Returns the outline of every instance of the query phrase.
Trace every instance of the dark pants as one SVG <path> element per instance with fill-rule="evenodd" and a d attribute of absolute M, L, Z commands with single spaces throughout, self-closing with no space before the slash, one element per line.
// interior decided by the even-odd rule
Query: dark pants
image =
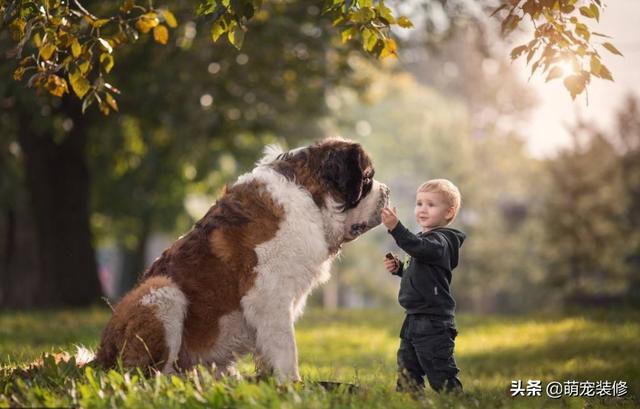
<path fill-rule="evenodd" d="M 401 342 L 397 355 L 399 374 L 397 385 L 397 391 L 422 391 L 424 387 L 425 374 L 431 387 L 436 391 L 462 391 L 462 385 L 457 376 L 459 372 L 453 355 L 454 349 L 454 341 L 457 335 L 457 331 L 453 320 L 439 320 L 432 317 L 411 314 L 406 316 L 401 332 Z"/>

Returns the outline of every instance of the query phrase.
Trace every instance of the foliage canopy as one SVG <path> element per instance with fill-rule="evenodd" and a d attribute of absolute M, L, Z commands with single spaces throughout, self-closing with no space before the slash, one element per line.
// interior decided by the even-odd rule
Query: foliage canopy
<path fill-rule="evenodd" d="M 151 1 L 123 0 L 118 8 L 103 4 L 95 7 L 101 13 L 89 11 L 79 0 L 1 0 L 0 5 L 1 29 L 7 28 L 16 45 L 5 54 L 19 62 L 12 76 L 16 80 L 27 78 L 27 86 L 44 90 L 59 98 L 70 91 L 83 101 L 83 110 L 95 102 L 104 115 L 119 108 L 114 96 L 121 92 L 107 80 L 107 76 L 115 66 L 115 52 L 138 40 L 141 35 L 151 35 L 158 44 L 166 45 L 170 39 L 170 31 L 178 26 L 178 22 L 171 10 L 164 5 L 157 6 Z M 591 31 L 583 19 L 599 20 L 604 4 L 599 0 L 509 0 L 494 10 L 493 15 L 499 15 L 502 20 L 502 31 L 506 34 L 516 29 L 528 17 L 535 28 L 532 40 L 513 49 L 511 59 L 526 55 L 527 63 L 532 62 L 532 74 L 539 70 L 550 80 L 564 76 L 564 84 L 573 98 L 584 91 L 593 76 L 613 81 L 611 73 L 604 64 L 592 41 L 592 36 L 607 37 L 603 34 Z M 399 16 L 381 0 L 325 0 L 321 7 L 323 16 L 330 19 L 343 43 L 357 38 L 365 52 L 380 58 L 397 55 L 397 45 L 391 34 L 391 27 L 395 25 L 405 28 L 414 27 L 407 16 Z M 268 20 L 271 16 L 263 9 L 263 0 L 200 0 L 195 13 L 210 22 L 210 37 L 215 43 L 223 37 L 238 50 L 242 47 L 251 22 Z M 612 43 L 605 41 L 601 46 L 615 54 L 622 55 Z M 286 6 L 293 1 L 272 1 Z"/>

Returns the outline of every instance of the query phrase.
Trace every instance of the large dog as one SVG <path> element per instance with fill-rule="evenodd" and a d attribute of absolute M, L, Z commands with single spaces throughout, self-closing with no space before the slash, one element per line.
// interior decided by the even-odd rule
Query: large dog
<path fill-rule="evenodd" d="M 235 374 L 234 360 L 242 354 L 253 353 L 259 373 L 273 373 L 278 381 L 300 380 L 293 323 L 300 315 L 310 292 L 315 286 L 328 280 L 330 265 L 344 243 L 352 240 L 380 223 L 380 211 L 388 202 L 389 188 L 373 179 L 374 169 L 368 156 L 359 143 L 331 137 L 316 144 L 286 152 L 270 147 L 252 172 L 242 175 L 209 210 L 186 235 L 182 236 L 157 259 L 146 272 L 139 284 L 120 301 L 103 333 L 96 359 L 103 367 L 113 367 L 120 356 L 125 367 L 154 367 L 166 373 L 188 368 L 198 363 L 215 364 L 218 373 Z"/>

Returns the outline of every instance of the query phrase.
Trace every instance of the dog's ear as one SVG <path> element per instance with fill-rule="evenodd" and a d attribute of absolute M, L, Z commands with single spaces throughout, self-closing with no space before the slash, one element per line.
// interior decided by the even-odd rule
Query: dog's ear
<path fill-rule="evenodd" d="M 362 164 L 363 154 L 362 147 L 358 144 L 352 144 L 345 149 L 333 150 L 329 150 L 324 159 L 322 168 L 323 172 L 323 178 L 329 183 L 330 187 L 338 193 L 343 198 L 345 210 L 356 206 L 362 196 L 363 184 L 363 175 Z"/>

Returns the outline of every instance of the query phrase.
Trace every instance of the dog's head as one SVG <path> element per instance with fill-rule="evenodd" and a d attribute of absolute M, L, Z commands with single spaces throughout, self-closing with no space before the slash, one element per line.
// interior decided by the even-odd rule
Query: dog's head
<path fill-rule="evenodd" d="M 326 184 L 329 194 L 337 204 L 340 211 L 346 214 L 344 226 L 344 241 L 350 241 L 381 223 L 380 215 L 382 207 L 388 204 L 390 188 L 374 179 L 375 170 L 369 157 L 361 145 L 351 141 L 331 137 L 317 144 L 317 148 L 322 151 L 322 162 L 320 168 L 321 177 Z"/>
<path fill-rule="evenodd" d="M 382 207 L 388 203 L 389 189 L 383 184 L 374 179 L 375 170 L 369 157 L 362 146 L 358 143 L 340 138 L 328 138 L 315 144 L 285 152 L 273 147 L 268 148 L 265 156 L 259 164 L 271 166 L 286 177 L 305 187 L 328 219 L 326 226 L 332 245 L 338 246 L 344 242 L 350 241 L 381 223 L 380 215 Z"/>

